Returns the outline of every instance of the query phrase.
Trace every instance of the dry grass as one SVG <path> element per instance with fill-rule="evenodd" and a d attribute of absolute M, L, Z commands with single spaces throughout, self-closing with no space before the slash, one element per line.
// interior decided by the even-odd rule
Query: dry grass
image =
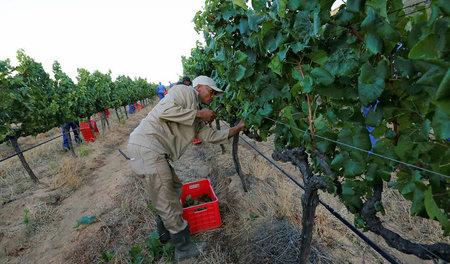
<path fill-rule="evenodd" d="M 51 205 L 47 203 L 41 203 L 31 209 L 29 214 L 30 216 L 30 225 L 32 232 L 46 231 L 49 229 L 49 225 L 58 218 L 57 210 L 56 210 L 55 206 Z"/>
<path fill-rule="evenodd" d="M 75 189 L 80 186 L 83 179 L 81 176 L 81 171 L 82 167 L 79 161 L 72 157 L 63 157 L 61 164 L 60 169 L 57 175 L 56 175 L 51 179 L 49 179 L 49 185 L 51 189 L 56 189 L 64 185 L 68 185 L 71 188 Z"/>

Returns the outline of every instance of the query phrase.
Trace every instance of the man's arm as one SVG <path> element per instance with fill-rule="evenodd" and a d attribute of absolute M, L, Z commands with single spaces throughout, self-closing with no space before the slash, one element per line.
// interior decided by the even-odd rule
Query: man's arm
<path fill-rule="evenodd" d="M 215 130 L 212 129 L 202 124 L 202 125 L 197 135 L 198 138 L 207 142 L 215 144 L 222 144 L 229 143 L 229 139 L 241 131 L 245 129 L 245 125 L 244 121 L 241 120 L 237 125 L 229 129 Z"/>
<path fill-rule="evenodd" d="M 230 138 L 239 133 L 239 132 L 244 130 L 245 128 L 245 124 L 243 120 L 239 120 L 241 121 L 235 126 L 229 129 L 228 139 L 229 138 Z"/>

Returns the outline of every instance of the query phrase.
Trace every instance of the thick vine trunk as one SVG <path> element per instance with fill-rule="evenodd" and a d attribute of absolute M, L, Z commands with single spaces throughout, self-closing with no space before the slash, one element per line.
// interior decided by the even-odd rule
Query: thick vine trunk
<path fill-rule="evenodd" d="M 34 173 L 30 167 L 22 153 L 20 153 L 21 151 L 17 141 L 17 138 L 15 137 L 13 138 L 10 139 L 10 140 L 14 149 L 18 155 L 21 162 L 23 166 L 29 175 L 32 180 L 36 183 L 39 183 L 39 180 Z"/>
<path fill-rule="evenodd" d="M 436 243 L 431 245 L 415 243 L 403 238 L 398 234 L 392 231 L 387 229 L 383 226 L 382 222 L 376 215 L 375 202 L 381 202 L 381 197 L 383 186 L 380 184 L 373 187 L 373 196 L 364 203 L 361 214 L 365 219 L 367 224 L 371 231 L 383 237 L 388 245 L 406 254 L 412 254 L 423 259 L 433 259 L 437 257 L 449 262 L 450 262 L 450 245 L 443 243 Z"/>
<path fill-rule="evenodd" d="M 102 130 L 104 134 L 106 127 L 110 128 L 109 127 L 109 122 L 106 115 L 106 111 L 102 111 L 101 114 L 101 118 Z"/>
<path fill-rule="evenodd" d="M 116 115 L 116 116 L 118 119 L 120 123 L 120 117 L 118 113 L 118 109 L 116 108 L 114 108 Z"/>
<path fill-rule="evenodd" d="M 313 148 L 314 153 L 319 157 L 320 161 L 320 166 L 323 172 L 333 179 L 333 182 L 336 188 L 336 192 L 338 196 L 342 198 L 342 185 L 340 181 L 339 182 L 339 177 L 332 171 L 330 166 L 329 163 L 329 158 L 328 158 L 323 154 L 315 148 Z M 329 190 L 330 193 L 334 192 L 331 190 Z M 332 186 L 329 187 L 332 188 Z"/>
<path fill-rule="evenodd" d="M 238 155 L 238 147 L 239 137 L 239 133 L 233 136 L 232 150 L 232 154 L 235 167 L 238 174 L 242 182 L 244 191 L 247 192 L 247 188 L 244 176 L 242 171 L 241 168 Z"/>
<path fill-rule="evenodd" d="M 106 111 L 104 111 L 104 115 L 105 119 L 108 129 L 110 128 L 110 127 L 107 115 L 106 116 Z"/>
<path fill-rule="evenodd" d="M 302 209 L 303 207 L 302 224 L 301 241 L 300 250 L 301 254 L 299 263 L 303 264 L 307 263 L 311 252 L 311 245 L 312 237 L 314 226 L 315 213 L 317 206 L 319 202 L 319 197 L 317 193 L 317 189 L 306 188 L 305 192 L 302 196 Z"/>
<path fill-rule="evenodd" d="M 217 118 L 215 121 L 216 125 L 216 129 L 219 130 L 220 130 L 220 122 Z M 225 146 L 222 144 L 220 144 L 221 150 L 222 150 L 222 154 L 225 154 Z"/>
<path fill-rule="evenodd" d="M 93 134 L 94 138 L 95 141 L 96 139 L 96 134 L 94 129 L 91 123 L 91 120 L 89 115 L 88 120 L 88 124 Z"/>
<path fill-rule="evenodd" d="M 105 118 L 106 120 L 106 115 L 104 111 L 100 112 L 100 119 L 102 130 L 103 135 L 105 133 L 106 125 Z"/>
<path fill-rule="evenodd" d="M 275 160 L 279 160 L 285 162 L 289 161 L 296 166 L 297 166 L 301 173 L 305 184 L 305 192 L 302 196 L 302 206 L 303 210 L 302 221 L 302 228 L 300 246 L 301 257 L 299 263 L 304 264 L 308 262 L 311 251 L 311 244 L 314 225 L 315 212 L 319 201 L 318 190 L 327 188 L 326 179 L 317 175 L 313 175 L 310 169 L 307 155 L 304 147 L 290 149 L 287 147 L 283 153 L 275 153 L 272 155 Z"/>
<path fill-rule="evenodd" d="M 128 116 L 126 106 L 123 106 L 126 117 L 127 120 L 128 118 Z"/>

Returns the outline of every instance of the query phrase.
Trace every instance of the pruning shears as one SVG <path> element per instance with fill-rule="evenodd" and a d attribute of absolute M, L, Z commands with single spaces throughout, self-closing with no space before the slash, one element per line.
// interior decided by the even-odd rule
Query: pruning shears
<path fill-rule="evenodd" d="M 126 160 L 130 160 L 131 161 L 135 160 L 135 158 L 130 158 L 120 149 L 117 150 L 124 156 Z"/>

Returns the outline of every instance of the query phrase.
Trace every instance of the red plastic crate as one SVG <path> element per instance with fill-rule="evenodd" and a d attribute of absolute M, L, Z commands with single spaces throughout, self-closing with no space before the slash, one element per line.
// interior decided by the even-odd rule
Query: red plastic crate
<path fill-rule="evenodd" d="M 80 122 L 80 130 L 86 142 L 94 142 L 95 140 L 94 136 L 91 129 L 90 128 L 88 122 Z M 94 120 L 91 120 L 91 124 L 97 136 L 98 134 L 99 136 L 99 131 Z"/>
<path fill-rule="evenodd" d="M 190 229 L 190 234 L 198 233 L 199 232 L 216 228 L 222 225 L 218 204 L 218 200 L 211 186 L 209 179 L 202 180 L 186 184 L 183 185 L 183 189 L 181 199 L 182 205 L 187 195 L 191 195 L 193 200 L 197 197 L 206 193 L 212 200 L 211 202 L 201 204 L 185 208 L 183 208 L 183 218 L 189 223 Z"/>

